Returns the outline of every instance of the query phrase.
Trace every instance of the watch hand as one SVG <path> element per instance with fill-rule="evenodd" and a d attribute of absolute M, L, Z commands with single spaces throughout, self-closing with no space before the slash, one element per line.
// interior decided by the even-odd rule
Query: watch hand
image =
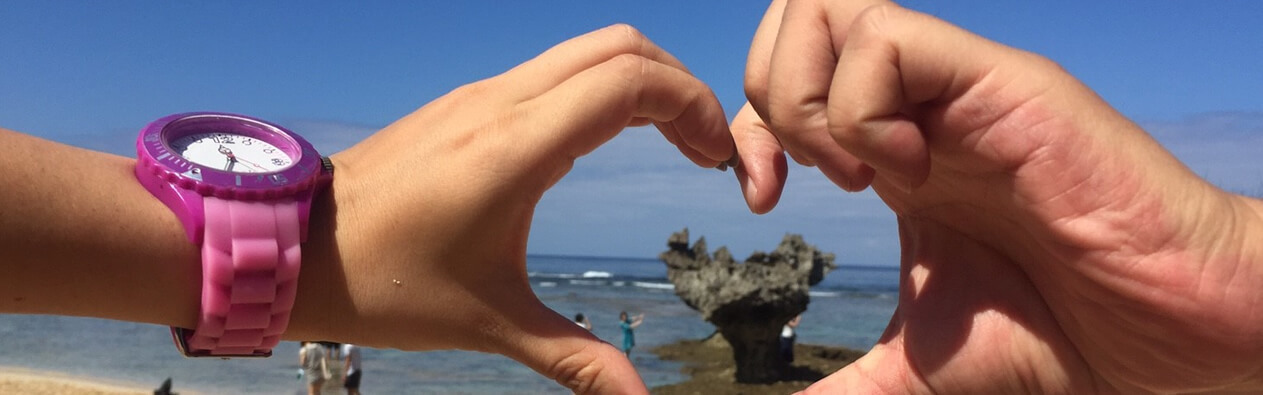
<path fill-rule="evenodd" d="M 226 155 L 227 161 L 224 171 L 231 171 L 232 168 L 237 159 L 230 149 L 222 145 L 220 145 L 218 149 L 219 153 Z"/>
<path fill-rule="evenodd" d="M 261 170 L 268 170 L 268 169 L 264 167 L 249 161 L 247 161 L 243 159 L 235 159 Z"/>

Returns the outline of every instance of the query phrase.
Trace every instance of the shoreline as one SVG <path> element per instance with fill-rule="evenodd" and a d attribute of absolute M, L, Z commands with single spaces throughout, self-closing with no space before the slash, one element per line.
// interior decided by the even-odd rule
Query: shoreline
<path fill-rule="evenodd" d="M 0 366 L 0 393 L 13 394 L 75 394 L 98 395 L 121 395 L 152 394 L 155 389 L 142 387 L 137 384 L 119 381 L 115 382 L 96 377 L 74 375 L 57 371 L 45 370 L 37 370 L 12 366 Z"/>
<path fill-rule="evenodd" d="M 822 378 L 853 362 L 865 353 L 844 347 L 795 343 L 795 360 L 791 365 L 790 380 L 767 384 L 750 384 L 736 383 L 732 377 L 735 370 L 730 347 L 718 334 L 703 339 L 685 339 L 655 347 L 650 350 L 659 360 L 682 362 L 680 370 L 687 378 L 679 382 L 650 388 L 650 393 L 660 395 L 791 393 L 799 392 Z M 154 393 L 154 388 L 144 384 L 85 375 L 79 375 L 53 370 L 41 370 L 9 365 L 0 365 L 0 394 L 148 395 Z M 180 394 L 194 395 L 198 392 L 179 389 Z"/>
<path fill-rule="evenodd" d="M 721 336 L 713 334 L 706 339 L 694 340 L 687 339 L 653 348 L 651 352 L 661 359 L 682 362 L 681 372 L 690 377 L 682 382 L 650 388 L 650 393 L 658 395 L 726 394 L 742 394 L 775 393 L 786 394 L 798 392 L 861 357 L 865 352 L 837 346 L 829 346 L 797 343 L 794 348 L 795 359 L 791 366 L 789 374 L 790 380 L 767 384 L 747 384 L 735 382 L 733 376 L 735 369 L 731 348 Z"/>

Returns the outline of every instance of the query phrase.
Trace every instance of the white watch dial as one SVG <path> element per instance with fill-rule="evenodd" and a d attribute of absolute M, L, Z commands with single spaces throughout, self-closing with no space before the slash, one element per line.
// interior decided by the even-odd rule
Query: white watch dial
<path fill-rule="evenodd" d="M 185 135 L 169 142 L 170 149 L 192 162 L 210 168 L 233 173 L 268 173 L 282 170 L 293 164 L 293 159 L 283 151 L 270 143 L 254 138 L 229 132 L 211 132 Z"/>

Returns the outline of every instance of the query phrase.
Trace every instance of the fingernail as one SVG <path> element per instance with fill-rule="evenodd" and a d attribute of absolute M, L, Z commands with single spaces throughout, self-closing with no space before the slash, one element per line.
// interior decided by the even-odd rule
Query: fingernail
<path fill-rule="evenodd" d="M 763 214 L 755 209 L 755 199 L 758 195 L 758 188 L 756 183 L 751 179 L 747 177 L 743 185 L 744 193 L 748 207 L 753 214 Z"/>
<path fill-rule="evenodd" d="M 740 157 L 738 153 L 734 152 L 733 156 L 728 160 L 717 165 L 715 168 L 725 172 L 729 168 L 735 168 L 739 165 L 740 161 Z"/>

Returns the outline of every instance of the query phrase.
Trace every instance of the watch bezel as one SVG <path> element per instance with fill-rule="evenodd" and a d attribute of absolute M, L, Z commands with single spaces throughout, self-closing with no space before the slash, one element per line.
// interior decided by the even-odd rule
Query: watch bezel
<path fill-rule="evenodd" d="M 243 115 L 218 112 L 192 112 L 171 115 L 157 119 L 142 130 L 137 141 L 138 154 L 142 165 L 152 167 L 152 173 L 178 187 L 195 191 L 200 195 L 242 200 L 268 199 L 292 195 L 310 189 L 322 170 L 320 157 L 312 145 L 300 136 L 277 124 Z M 190 134 L 208 132 L 229 132 L 265 141 L 279 148 L 293 159 L 293 164 L 273 172 L 247 173 L 230 172 L 194 163 L 170 148 L 170 141 Z"/>

